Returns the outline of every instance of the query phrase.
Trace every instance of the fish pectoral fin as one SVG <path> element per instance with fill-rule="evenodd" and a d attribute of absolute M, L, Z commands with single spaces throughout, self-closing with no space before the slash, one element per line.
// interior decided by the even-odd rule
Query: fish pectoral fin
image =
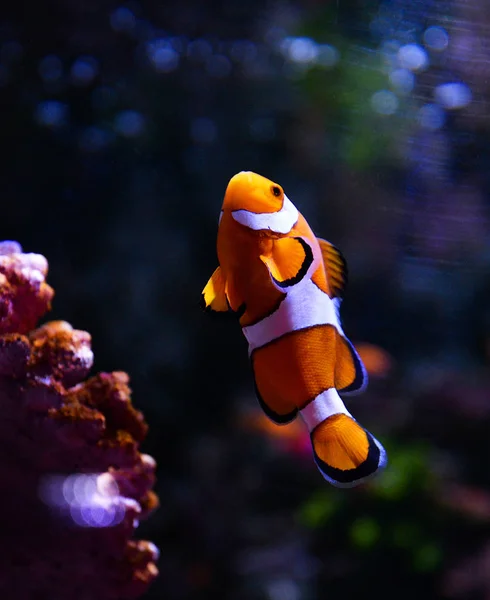
<path fill-rule="evenodd" d="M 201 302 L 204 309 L 220 312 L 225 312 L 229 310 L 225 289 L 226 287 L 226 282 L 220 267 L 218 267 L 214 272 L 204 288 L 202 294 Z"/>
<path fill-rule="evenodd" d="M 276 287 L 283 289 L 294 285 L 300 282 L 306 274 L 313 261 L 313 251 L 307 241 L 300 237 L 285 237 L 274 241 L 271 253 L 266 256 L 261 254 L 260 258 L 268 269 L 272 280 Z"/>
<path fill-rule="evenodd" d="M 332 297 L 337 298 L 343 298 L 344 292 L 348 278 L 348 271 L 346 261 L 341 252 L 331 243 L 321 238 L 317 238 L 319 243 L 323 259 L 328 282 L 331 292 Z"/>

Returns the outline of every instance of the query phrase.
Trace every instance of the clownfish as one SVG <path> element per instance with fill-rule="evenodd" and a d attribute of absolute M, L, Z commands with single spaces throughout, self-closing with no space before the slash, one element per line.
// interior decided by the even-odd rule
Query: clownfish
<path fill-rule="evenodd" d="M 364 481 L 386 465 L 387 455 L 381 443 L 352 417 L 338 393 L 351 394 L 363 391 L 367 383 L 367 373 L 357 352 L 344 333 L 340 322 L 339 309 L 347 279 L 346 263 L 340 252 L 330 243 L 315 236 L 307 222 L 277 183 L 253 172 L 241 172 L 231 178 L 226 190 L 218 224 L 217 249 L 219 265 L 204 288 L 201 300 L 204 309 L 220 312 L 231 310 L 238 314 L 243 333 L 247 340 L 258 400 L 266 415 L 277 424 L 287 424 L 300 414 L 309 430 L 315 462 L 324 478 L 337 487 L 352 487 Z"/>

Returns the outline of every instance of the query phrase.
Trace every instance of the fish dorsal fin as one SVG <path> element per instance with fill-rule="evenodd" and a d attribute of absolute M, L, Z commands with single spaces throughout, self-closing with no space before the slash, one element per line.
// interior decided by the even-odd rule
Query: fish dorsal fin
<path fill-rule="evenodd" d="M 346 260 L 338 249 L 331 243 L 321 238 L 317 238 L 319 243 L 323 259 L 328 282 L 331 292 L 332 297 L 342 299 L 348 279 L 348 273 Z"/>
<path fill-rule="evenodd" d="M 210 279 L 208 281 L 202 293 L 201 303 L 202 303 L 204 309 L 220 312 L 225 312 L 229 310 L 228 303 L 225 292 L 226 282 L 220 267 L 217 267 Z"/>
<path fill-rule="evenodd" d="M 261 254 L 260 258 L 268 269 L 272 280 L 275 286 L 282 290 L 298 283 L 302 280 L 308 271 L 313 261 L 313 252 L 309 244 L 302 237 L 285 237 L 274 241 L 271 253 L 267 256 Z"/>

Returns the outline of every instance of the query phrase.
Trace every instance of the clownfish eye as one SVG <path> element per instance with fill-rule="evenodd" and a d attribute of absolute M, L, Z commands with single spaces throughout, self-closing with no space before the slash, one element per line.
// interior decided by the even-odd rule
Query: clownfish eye
<path fill-rule="evenodd" d="M 278 186 L 272 186 L 271 190 L 273 195 L 277 197 L 280 197 L 282 192 L 280 187 Z"/>

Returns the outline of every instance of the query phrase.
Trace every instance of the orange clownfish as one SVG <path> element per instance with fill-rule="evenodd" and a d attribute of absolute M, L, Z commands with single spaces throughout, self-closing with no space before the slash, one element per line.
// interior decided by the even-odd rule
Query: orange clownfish
<path fill-rule="evenodd" d="M 339 251 L 330 243 L 315 236 L 304 218 L 285 194 L 281 186 L 253 172 L 240 172 L 231 179 L 226 190 L 219 221 L 217 241 L 218 266 L 203 290 L 202 301 L 204 308 L 218 312 L 231 310 L 238 313 L 240 325 L 248 343 L 258 400 L 267 416 L 277 424 L 286 424 L 301 415 L 309 430 L 316 464 L 326 480 L 339 487 L 351 487 L 362 482 L 386 465 L 386 452 L 382 445 L 350 415 L 339 395 L 363 391 L 367 382 L 367 374 L 357 352 L 342 330 L 339 315 L 339 308 L 346 281 L 346 263 Z"/>

